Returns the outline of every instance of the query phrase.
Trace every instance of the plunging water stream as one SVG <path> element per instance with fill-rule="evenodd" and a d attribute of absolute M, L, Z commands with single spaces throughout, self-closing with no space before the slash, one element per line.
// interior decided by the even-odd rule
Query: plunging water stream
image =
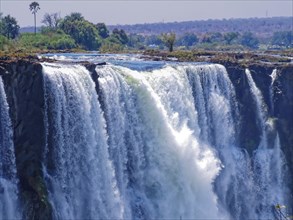
<path fill-rule="evenodd" d="M 13 137 L 13 133 L 10 119 L 9 114 L 9 110 L 3 84 L 1 76 L 0 79 L 0 219 L 14 219 L 21 218 L 21 213 L 19 205 L 18 192 L 17 186 L 18 182 L 16 174 L 15 156 L 14 151 Z"/>

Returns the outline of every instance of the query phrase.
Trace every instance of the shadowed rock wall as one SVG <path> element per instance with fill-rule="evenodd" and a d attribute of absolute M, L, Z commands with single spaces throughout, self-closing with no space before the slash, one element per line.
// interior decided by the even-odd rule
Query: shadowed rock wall
<path fill-rule="evenodd" d="M 8 102 L 10 108 L 9 110 L 13 127 L 16 162 L 17 170 L 20 183 L 20 187 L 21 197 L 25 212 L 22 216 L 27 219 L 51 219 L 51 208 L 47 198 L 47 193 L 44 181 L 42 169 L 42 160 L 45 143 L 44 110 L 44 98 L 43 83 L 42 66 L 38 63 L 21 60 L 11 62 L 1 63 L 0 68 L 0 75 L 2 75 Z"/>

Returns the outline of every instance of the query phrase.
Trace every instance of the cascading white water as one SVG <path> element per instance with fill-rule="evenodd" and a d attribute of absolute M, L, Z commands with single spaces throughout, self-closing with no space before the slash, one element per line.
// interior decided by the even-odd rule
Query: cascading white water
<path fill-rule="evenodd" d="M 125 208 L 126 218 L 144 218 L 148 212 L 148 208 L 143 205 L 146 199 L 142 192 L 142 187 L 143 169 L 145 166 L 145 162 L 142 133 L 140 128 L 142 123 L 138 117 L 136 107 L 134 90 L 131 88 L 119 73 L 121 69 L 108 66 L 96 69 L 100 76 L 99 80 L 99 84 L 102 91 L 101 96 L 104 108 L 109 138 L 108 140 L 110 145 L 109 152 L 114 165 L 118 185 Z"/>
<path fill-rule="evenodd" d="M 55 215 L 56 219 L 119 219 L 124 218 L 124 214 L 123 205 L 120 201 L 119 191 L 116 184 L 114 173 L 109 157 L 105 124 L 98 100 L 94 84 L 89 73 L 84 67 L 77 65 L 69 66 L 63 65 L 43 64 L 44 80 L 45 89 L 47 134 L 47 146 L 45 170 L 49 195 Z"/>
<path fill-rule="evenodd" d="M 257 87 L 253 79 L 249 70 L 247 69 L 246 68 L 245 72 L 248 82 L 252 95 L 253 100 L 255 101 L 256 113 L 257 118 L 261 131 L 261 135 L 260 148 L 265 149 L 268 147 L 267 132 L 267 127 L 269 125 L 265 123 L 267 123 L 268 115 L 268 110 L 266 105 L 263 99 L 263 97 L 260 90 Z"/>
<path fill-rule="evenodd" d="M 259 145 L 255 151 L 252 159 L 253 161 L 253 175 L 255 190 L 254 189 L 255 197 L 253 206 L 258 217 L 264 219 L 273 218 L 274 206 L 285 203 L 285 199 L 286 187 L 284 183 L 284 171 L 285 159 L 280 147 L 279 136 L 277 132 L 274 132 L 274 121 L 269 117 L 267 107 L 260 91 L 253 80 L 250 72 L 247 68 L 245 71 L 252 96 L 255 102 L 257 114 L 257 118 L 260 125 L 261 133 L 261 139 Z M 269 140 L 269 136 L 271 136 L 274 135 L 272 143 Z"/>
<path fill-rule="evenodd" d="M 273 105 L 274 101 L 274 84 L 277 77 L 277 69 L 274 69 L 271 74 L 270 77 L 271 75 L 272 82 L 271 80 L 270 91 L 270 105 L 272 110 L 272 114 L 274 114 L 274 103 Z"/>
<path fill-rule="evenodd" d="M 216 64 L 201 64 L 167 65 L 162 68 L 146 71 L 137 71 L 124 67 L 111 65 L 97 66 L 99 98 L 89 72 L 84 67 L 77 65 L 43 64 L 46 106 L 47 148 L 45 155 L 46 160 L 44 169 L 50 198 L 56 218 L 61 219 L 101 218 L 146 219 L 160 218 L 185 219 L 253 219 L 274 218 L 273 205 L 284 203 L 285 190 L 283 173 L 284 157 L 280 148 L 279 136 L 274 130 L 273 121 L 269 118 L 266 105 L 248 70 L 246 74 L 255 106 L 258 123 L 261 131 L 261 141 L 253 155 L 249 155 L 243 146 L 238 144 L 239 114 L 233 86 L 224 67 Z M 271 134 L 275 134 L 273 143 L 267 143 Z"/>
<path fill-rule="evenodd" d="M 99 74 L 99 82 L 105 109 L 105 116 L 107 121 L 111 155 L 114 162 L 118 182 L 123 182 L 122 186 L 118 184 L 122 192 L 129 193 L 122 195 L 132 207 L 132 216 L 136 218 L 218 218 L 225 216 L 218 209 L 215 195 L 212 188 L 212 183 L 220 168 L 219 163 L 208 146 L 198 142 L 198 133 L 197 116 L 194 106 L 191 89 L 186 74 L 170 67 L 150 72 L 139 72 L 121 67 L 109 66 L 95 69 Z M 164 81 L 164 77 L 175 79 Z M 181 102 L 176 105 L 176 100 Z M 175 111 L 174 107 L 178 107 Z"/>
<path fill-rule="evenodd" d="M 18 190 L 17 186 L 18 182 L 16 175 L 16 170 L 14 150 L 13 137 L 13 133 L 10 119 L 8 109 L 8 105 L 6 100 L 6 96 L 1 76 L 0 78 L 0 219 L 17 219 L 21 218 L 21 213 L 19 203 L 18 194 Z"/>
<path fill-rule="evenodd" d="M 189 81 L 192 87 L 196 110 L 199 112 L 199 123 L 201 131 L 200 138 L 206 143 L 217 150 L 217 154 L 223 164 L 223 168 L 216 180 L 215 185 L 215 190 L 223 207 L 230 212 L 231 217 L 235 219 L 240 219 L 243 215 L 248 216 L 244 209 L 246 208 L 245 200 L 242 197 L 248 187 L 245 184 L 249 175 L 249 158 L 246 151 L 237 146 L 238 124 L 239 113 L 235 97 L 235 92 L 232 84 L 224 67 L 220 65 L 208 65 L 196 66 L 190 65 L 183 70 L 188 74 Z"/>

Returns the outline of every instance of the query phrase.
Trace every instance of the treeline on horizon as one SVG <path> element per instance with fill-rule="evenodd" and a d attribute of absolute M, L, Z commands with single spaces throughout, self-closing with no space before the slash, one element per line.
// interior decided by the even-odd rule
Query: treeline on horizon
<path fill-rule="evenodd" d="M 81 13 L 75 12 L 62 18 L 58 13 L 45 14 L 41 21 L 43 25 L 41 28 L 34 27 L 34 33 L 20 33 L 20 28 L 15 18 L 9 15 L 0 14 L 0 50 L 5 51 L 25 51 L 60 50 L 87 50 L 105 52 L 116 52 L 135 51 L 151 49 L 155 49 L 162 50 L 167 48 L 170 52 L 174 49 L 181 50 L 203 49 L 220 50 L 270 49 L 277 49 L 292 48 L 292 42 L 293 34 L 290 28 L 292 24 L 287 22 L 289 18 L 236 19 L 228 20 L 214 20 L 191 22 L 184 22 L 164 23 L 133 25 L 113 26 L 107 26 L 103 23 L 93 23 L 85 19 Z M 40 7 L 37 2 L 30 3 L 30 9 L 35 18 Z"/>
<path fill-rule="evenodd" d="M 292 17 L 267 17 L 265 18 L 242 18 L 220 19 L 216 19 L 200 20 L 192 21 L 170 22 L 148 23 L 143 24 L 121 25 L 109 25 L 109 29 L 111 30 L 115 28 L 122 28 L 129 33 L 144 34 L 149 35 L 153 34 L 157 35 L 171 30 L 175 33 L 179 35 L 186 32 L 191 32 L 199 34 L 210 32 L 243 32 L 252 32 L 258 36 L 272 36 L 274 31 L 285 31 L 292 30 Z"/>

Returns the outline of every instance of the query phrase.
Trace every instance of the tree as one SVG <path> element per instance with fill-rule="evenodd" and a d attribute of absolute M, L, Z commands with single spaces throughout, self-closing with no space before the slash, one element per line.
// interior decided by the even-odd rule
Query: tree
<path fill-rule="evenodd" d="M 50 14 L 46 13 L 43 18 L 42 23 L 44 24 L 51 29 L 57 29 L 59 23 L 61 19 L 59 14 L 58 13 L 54 13 Z"/>
<path fill-rule="evenodd" d="M 181 46 L 185 46 L 187 47 L 194 46 L 197 42 L 198 44 L 198 39 L 196 35 L 192 33 L 188 33 L 184 34 L 181 38 L 178 39 L 177 44 L 177 45 Z"/>
<path fill-rule="evenodd" d="M 3 26 L 2 15 L 3 15 L 0 11 L 0 33 L 1 35 L 3 30 Z"/>
<path fill-rule="evenodd" d="M 259 44 L 259 40 L 250 32 L 246 32 L 242 35 L 241 40 L 241 44 L 244 46 L 246 46 L 253 49 L 257 49 Z"/>
<path fill-rule="evenodd" d="M 210 37 L 212 42 L 215 43 L 219 43 L 223 41 L 223 35 L 219 32 L 212 32 L 211 34 L 210 32 Z"/>
<path fill-rule="evenodd" d="M 128 42 L 127 44 L 129 47 L 141 49 L 145 48 L 144 41 L 145 41 L 145 37 L 141 35 L 135 34 L 132 34 L 128 35 Z"/>
<path fill-rule="evenodd" d="M 224 38 L 225 42 L 229 45 L 235 40 L 238 38 L 239 34 L 238 32 L 229 32 L 224 34 Z"/>
<path fill-rule="evenodd" d="M 71 13 L 71 14 L 67 16 L 61 21 L 59 26 L 64 32 L 72 37 L 75 41 L 78 44 L 84 48 L 88 50 L 96 50 L 100 47 L 101 43 L 101 39 L 95 26 L 95 25 L 84 19 L 84 17 L 79 13 Z"/>
<path fill-rule="evenodd" d="M 64 20 L 67 20 L 69 22 L 84 21 L 85 20 L 81 13 L 77 12 L 75 12 L 71 13 L 68 17 L 67 15 Z"/>
<path fill-rule="evenodd" d="M 112 32 L 113 37 L 117 38 L 118 39 L 120 43 L 124 45 L 128 43 L 128 39 L 129 40 L 127 35 L 123 29 L 118 30 L 116 27 Z"/>
<path fill-rule="evenodd" d="M 97 22 L 96 27 L 100 36 L 104 39 L 108 37 L 109 37 L 109 31 L 104 23 L 98 23 Z"/>
<path fill-rule="evenodd" d="M 206 33 L 203 37 L 201 41 L 203 43 L 219 43 L 223 41 L 223 35 L 219 32 L 212 32 L 210 33 Z"/>
<path fill-rule="evenodd" d="M 212 41 L 210 35 L 206 34 L 205 34 L 202 39 L 201 42 L 204 43 L 212 43 Z"/>
<path fill-rule="evenodd" d="M 145 43 L 147 46 L 154 45 L 159 46 L 163 46 L 164 44 L 161 38 L 161 36 L 155 35 L 151 35 L 149 36 L 145 36 Z"/>
<path fill-rule="evenodd" d="M 287 47 L 292 47 L 293 31 L 282 31 L 278 32 L 274 32 L 272 39 L 272 44 L 275 45 Z"/>
<path fill-rule="evenodd" d="M 161 38 L 164 43 L 166 47 L 168 47 L 169 52 L 172 52 L 173 50 L 174 45 L 176 38 L 176 34 L 174 33 L 163 33 L 161 36 Z"/>
<path fill-rule="evenodd" d="M 15 18 L 10 16 L 9 14 L 1 19 L 1 33 L 9 39 L 13 39 L 17 36 L 19 32 L 19 28 L 20 28 Z"/>
<path fill-rule="evenodd" d="M 36 33 L 36 14 L 39 9 L 40 9 L 39 4 L 38 2 L 32 2 L 29 6 L 29 8 L 32 13 L 33 15 L 34 13 L 34 19 L 35 31 L 35 35 Z"/>

